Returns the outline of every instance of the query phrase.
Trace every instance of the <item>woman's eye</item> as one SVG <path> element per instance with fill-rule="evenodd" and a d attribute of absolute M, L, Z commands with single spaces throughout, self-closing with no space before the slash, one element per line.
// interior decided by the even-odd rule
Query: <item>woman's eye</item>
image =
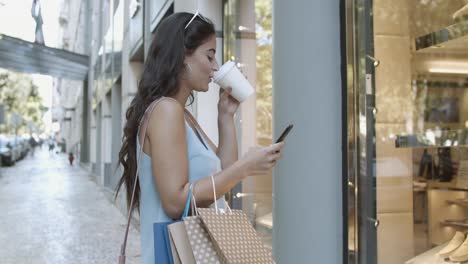
<path fill-rule="evenodd" d="M 213 58 L 209 56 L 207 56 L 209 61 L 212 62 L 213 60 Z"/>

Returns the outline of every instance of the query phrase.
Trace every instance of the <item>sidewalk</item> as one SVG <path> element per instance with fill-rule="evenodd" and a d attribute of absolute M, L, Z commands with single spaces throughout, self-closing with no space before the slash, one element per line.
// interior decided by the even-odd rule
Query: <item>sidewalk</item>
<path fill-rule="evenodd" d="M 37 148 L 34 158 L 29 154 L 24 160 L 17 162 L 13 167 L 0 167 L 0 262 L 6 264 L 29 263 L 67 264 L 82 263 L 117 263 L 126 222 L 125 218 L 120 212 L 105 196 L 98 186 L 91 179 L 87 172 L 78 166 L 78 161 L 71 167 L 65 154 L 54 154 Z M 139 233 L 131 227 L 127 247 L 127 263 L 140 263 L 140 244 Z"/>

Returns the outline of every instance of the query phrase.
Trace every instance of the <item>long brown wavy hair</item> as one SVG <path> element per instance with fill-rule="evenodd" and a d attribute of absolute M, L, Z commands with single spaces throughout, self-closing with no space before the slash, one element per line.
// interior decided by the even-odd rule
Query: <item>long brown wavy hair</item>
<path fill-rule="evenodd" d="M 182 12 L 173 14 L 164 19 L 158 26 L 152 41 L 141 79 L 138 85 L 137 93 L 126 112 L 126 122 L 122 142 L 122 146 L 119 153 L 119 162 L 123 168 L 123 173 L 116 187 L 115 197 L 116 199 L 122 186 L 125 185 L 127 206 L 130 207 L 132 193 L 134 185 L 136 184 L 135 197 L 134 202 L 132 207 L 139 209 L 140 201 L 140 188 L 138 179 L 136 179 L 137 157 L 136 149 L 138 128 L 145 111 L 150 104 L 155 100 L 163 96 L 173 96 L 178 92 L 179 81 L 185 67 L 184 62 L 185 56 L 193 53 L 195 49 L 204 43 L 215 34 L 214 25 L 208 19 L 197 16 L 186 29 L 184 29 L 194 14 Z M 193 95 L 191 95 L 191 103 L 193 102 Z"/>

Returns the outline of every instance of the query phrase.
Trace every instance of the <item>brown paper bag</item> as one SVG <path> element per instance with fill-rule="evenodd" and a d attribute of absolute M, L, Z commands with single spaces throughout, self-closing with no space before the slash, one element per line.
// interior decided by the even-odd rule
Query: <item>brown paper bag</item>
<path fill-rule="evenodd" d="M 253 263 L 257 264 L 262 263 L 275 263 L 271 253 L 265 246 L 248 219 L 245 213 L 241 210 L 232 210 L 226 213 L 222 213 L 217 214 L 216 210 L 207 208 L 198 208 L 198 213 L 216 248 L 218 253 L 225 263 L 243 263 L 241 264 Z"/>
<path fill-rule="evenodd" d="M 173 263 L 176 264 L 182 264 L 178 253 L 177 250 L 173 237 L 171 235 L 170 229 L 170 225 L 167 226 L 169 235 L 168 236 L 170 243 L 173 260 Z"/>
<path fill-rule="evenodd" d="M 193 255 L 197 264 L 215 264 L 226 263 L 220 259 L 208 233 L 207 232 L 202 222 L 198 216 L 194 216 L 190 217 L 184 217 L 184 223 L 188 238 L 192 249 Z"/>
<path fill-rule="evenodd" d="M 174 263 L 177 263 L 175 258 L 178 258 L 178 263 L 187 264 L 196 264 L 195 260 L 186 230 L 184 222 L 180 221 L 182 222 L 177 222 L 173 224 L 168 225 L 168 230 L 170 235 L 171 241 L 171 245 L 174 244 L 173 255 L 174 259 Z"/>

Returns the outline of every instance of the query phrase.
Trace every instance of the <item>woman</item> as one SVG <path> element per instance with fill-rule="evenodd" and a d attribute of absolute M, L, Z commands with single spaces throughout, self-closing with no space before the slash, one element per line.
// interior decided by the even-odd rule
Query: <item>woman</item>
<path fill-rule="evenodd" d="M 198 125 L 196 121 L 184 107 L 189 97 L 193 100 L 192 92 L 207 92 L 214 72 L 219 68 L 215 58 L 216 44 L 215 30 L 213 24 L 207 19 L 197 14 L 177 13 L 166 18 L 158 27 L 151 46 L 137 93 L 126 113 L 127 120 L 124 130 L 123 144 L 118 158 L 124 169 L 122 177 L 118 184 L 117 193 L 124 184 L 129 205 L 134 184 L 137 161 L 137 154 L 140 150 L 140 145 L 144 141 L 134 207 L 139 208 L 142 250 L 142 263 L 154 263 L 153 223 L 170 221 L 181 217 L 189 194 L 190 182 L 193 190 L 198 207 L 208 207 L 214 200 L 210 175 L 213 175 L 216 189 L 216 197 L 221 197 L 248 175 L 270 170 L 281 157 L 282 143 L 266 147 L 258 147 L 251 150 L 238 160 L 238 154 L 234 118 L 234 114 L 240 105 L 230 94 L 229 90 L 221 92 L 218 104 L 219 148 L 215 147 Z M 155 100 L 159 100 L 149 117 L 147 132 L 139 131 L 139 123 L 149 105 Z"/>

